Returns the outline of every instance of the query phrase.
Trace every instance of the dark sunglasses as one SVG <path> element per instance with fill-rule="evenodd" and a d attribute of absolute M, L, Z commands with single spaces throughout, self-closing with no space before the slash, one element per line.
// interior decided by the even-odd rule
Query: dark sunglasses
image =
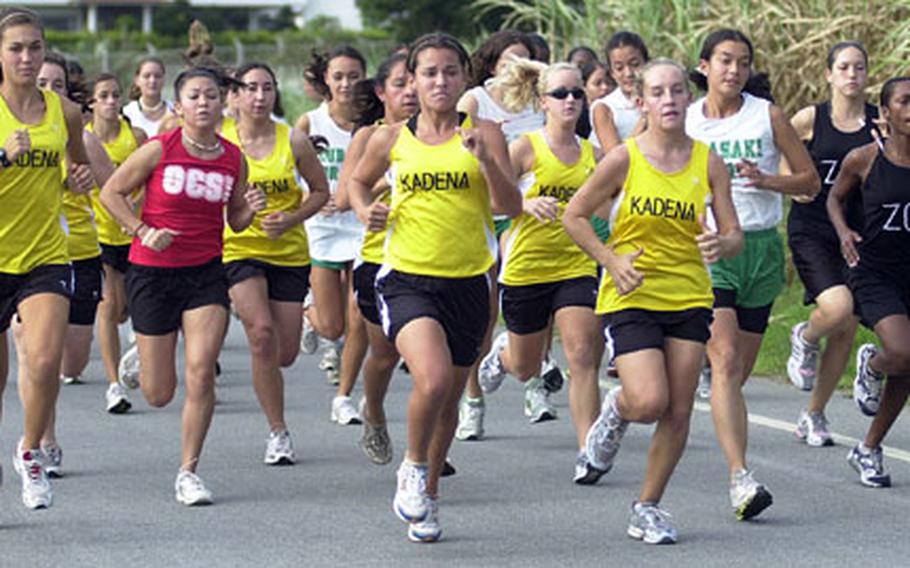
<path fill-rule="evenodd" d="M 552 97 L 558 100 L 563 100 L 571 95 L 576 100 L 580 100 L 584 98 L 585 94 L 583 89 L 579 88 L 568 89 L 561 87 L 546 93 L 547 96 Z"/>

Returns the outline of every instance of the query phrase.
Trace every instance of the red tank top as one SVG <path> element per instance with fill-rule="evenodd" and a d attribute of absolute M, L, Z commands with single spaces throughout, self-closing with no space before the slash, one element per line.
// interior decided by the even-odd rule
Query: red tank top
<path fill-rule="evenodd" d="M 146 182 L 145 200 L 142 211 L 142 220 L 146 225 L 156 228 L 169 228 L 180 232 L 166 250 L 157 252 L 142 245 L 138 237 L 133 239 L 128 260 L 134 264 L 157 267 L 185 267 L 202 265 L 220 256 L 223 248 L 224 208 L 231 196 L 240 173 L 242 156 L 241 151 L 233 144 L 218 135 L 225 152 L 215 160 L 202 160 L 189 154 L 182 144 L 182 128 L 151 138 L 160 142 L 163 147 L 161 159 Z"/>

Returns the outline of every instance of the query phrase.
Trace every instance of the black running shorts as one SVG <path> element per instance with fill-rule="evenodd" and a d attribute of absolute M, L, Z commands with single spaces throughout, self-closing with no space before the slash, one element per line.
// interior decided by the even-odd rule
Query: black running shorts
<path fill-rule="evenodd" d="M 101 242 L 100 247 L 102 252 L 101 257 L 101 262 L 112 267 L 120 273 L 125 274 L 130 265 L 128 258 L 131 245 L 108 245 Z"/>
<path fill-rule="evenodd" d="M 552 314 L 563 308 L 574 306 L 595 309 L 597 297 L 597 280 L 593 277 L 580 277 L 555 282 L 518 286 L 500 284 L 500 306 L 508 331 L 521 335 L 543 331 L 548 325 Z"/>
<path fill-rule="evenodd" d="M 406 274 L 392 270 L 386 273 L 380 272 L 376 282 L 376 289 L 380 305 L 380 311 L 384 332 L 393 343 L 401 329 L 412 320 L 427 317 L 436 320 L 443 327 L 454 366 L 469 367 L 477 360 L 490 317 L 489 280 L 486 274 L 465 278 L 446 278 Z"/>
<path fill-rule="evenodd" d="M 4 332 L 9 328 L 12 317 L 15 313 L 20 302 L 33 295 L 44 293 L 55 293 L 70 299 L 72 295 L 73 283 L 73 272 L 71 266 L 67 264 L 51 264 L 37 267 L 25 274 L 18 274 L 0 273 L 0 333 Z"/>
<path fill-rule="evenodd" d="M 656 311 L 640 309 L 626 309 L 604 315 L 604 318 L 613 347 L 614 357 L 647 349 L 663 349 L 666 338 L 673 338 L 706 343 L 710 337 L 710 326 L 713 318 L 712 311 L 706 308 L 693 308 L 680 311 Z"/>
<path fill-rule="evenodd" d="M 74 325 L 94 326 L 97 307 L 102 298 L 103 278 L 102 262 L 99 256 L 95 258 L 73 261 L 71 262 L 74 276 L 74 285 L 69 314 L 69 324 Z"/>
<path fill-rule="evenodd" d="M 132 264 L 126 275 L 126 286 L 129 311 L 135 332 L 147 335 L 164 335 L 179 330 L 183 312 L 209 305 L 219 305 L 227 309 L 229 305 L 226 276 L 220 257 L 203 265 L 197 266 L 174 268 L 151 267 Z M 222 333 L 221 329 L 212 332 Z"/>
<path fill-rule="evenodd" d="M 229 288 L 249 278 L 260 277 L 266 278 L 269 300 L 280 302 L 286 302 L 303 303 L 309 289 L 310 266 L 280 266 L 253 259 L 243 259 L 226 263 L 224 267 Z"/>
<path fill-rule="evenodd" d="M 377 300 L 375 286 L 376 277 L 382 265 L 369 262 L 361 262 L 354 268 L 353 275 L 353 280 L 354 294 L 359 308 L 366 321 L 378 326 L 382 326 Z"/>
<path fill-rule="evenodd" d="M 909 316 L 910 312 L 910 275 L 901 277 L 864 265 L 861 260 L 858 266 L 849 270 L 848 275 L 848 283 L 853 293 L 855 302 L 855 310 L 860 317 L 863 324 L 871 330 L 881 320 L 888 316 L 895 315 Z"/>

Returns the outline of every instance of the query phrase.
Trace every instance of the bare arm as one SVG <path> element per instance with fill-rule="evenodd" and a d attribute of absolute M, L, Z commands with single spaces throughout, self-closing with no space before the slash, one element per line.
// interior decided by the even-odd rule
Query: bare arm
<path fill-rule="evenodd" d="M 592 112 L 594 132 L 604 153 L 621 144 L 620 138 L 614 122 L 612 110 L 605 104 L 598 104 L 594 108 Z"/>
<path fill-rule="evenodd" d="M 372 199 L 371 188 L 379 181 L 390 166 L 389 154 L 397 138 L 402 125 L 384 126 L 378 128 L 368 140 L 362 157 L 357 163 L 348 180 L 348 197 L 351 208 L 369 231 L 384 231 L 390 209 L 386 204 Z"/>
<path fill-rule="evenodd" d="M 855 243 L 862 242 L 862 237 L 848 226 L 844 212 L 844 203 L 851 192 L 858 189 L 872 164 L 878 149 L 875 142 L 855 149 L 848 153 L 843 161 L 837 177 L 826 201 L 826 208 L 830 219 L 838 235 L 843 256 L 850 267 L 856 266 L 859 261 L 859 255 Z"/>
<path fill-rule="evenodd" d="M 494 213 L 514 217 L 520 214 L 522 210 L 522 196 L 517 188 L 504 135 L 497 124 L 484 120 L 478 120 L 474 128 L 462 132 L 463 144 L 477 157 L 490 192 L 491 207 Z M 475 131 L 479 135 L 476 139 L 471 131 Z M 482 144 L 477 144 L 478 139 Z"/>
<path fill-rule="evenodd" d="M 509 151 L 512 168 L 521 185 L 524 176 L 533 170 L 535 158 L 534 149 L 528 137 L 523 135 L 509 145 Z M 547 196 L 547 197 L 522 198 L 522 211 L 535 217 L 539 221 L 545 223 L 558 219 L 559 207 L 557 198 Z"/>
<path fill-rule="evenodd" d="M 336 206 L 340 212 L 350 209 L 350 201 L 348 197 L 347 185 L 348 179 L 363 155 L 368 141 L 370 137 L 378 126 L 373 125 L 359 129 L 352 138 L 351 142 L 346 151 L 344 162 L 339 173 L 338 184 L 334 198 Z"/>
<path fill-rule="evenodd" d="M 248 167 L 245 159 L 242 159 L 239 174 L 227 205 L 227 221 L 232 230 L 239 233 L 248 227 L 252 222 L 256 213 L 264 209 L 266 205 L 266 198 L 262 191 L 254 188 L 248 184 Z"/>
<path fill-rule="evenodd" d="M 99 139 L 91 132 L 87 130 L 83 130 L 83 141 L 89 161 L 92 174 L 98 187 L 102 187 L 114 172 L 115 168 Z"/>
<path fill-rule="evenodd" d="M 780 150 L 783 158 L 787 161 L 791 174 L 769 174 L 760 171 L 755 163 L 745 160 L 736 165 L 740 175 L 749 179 L 749 185 L 785 194 L 815 196 L 821 190 L 821 182 L 810 156 L 802 141 L 795 130 L 779 107 L 773 105 L 769 108 L 775 143 Z"/>
<path fill-rule="evenodd" d="M 128 234 L 135 234 L 144 225 L 136 215 L 128 200 L 129 196 L 133 189 L 144 184 L 160 160 L 163 150 L 160 142 L 155 141 L 142 146 L 130 155 L 114 172 L 103 186 L 100 193 L 101 202 L 119 224 L 125 229 Z"/>
<path fill-rule="evenodd" d="M 739 254 L 743 245 L 743 235 L 732 199 L 730 177 L 723 160 L 712 151 L 709 155 L 708 173 L 712 196 L 711 208 L 717 225 L 716 231 L 709 227 L 704 219 L 700 219 L 704 231 L 696 239 L 706 264 L 710 264 L 720 259 L 729 259 Z"/>

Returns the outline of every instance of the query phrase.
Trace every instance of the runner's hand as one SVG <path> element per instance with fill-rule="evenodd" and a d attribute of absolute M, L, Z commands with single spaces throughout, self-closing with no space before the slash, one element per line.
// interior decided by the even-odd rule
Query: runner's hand
<path fill-rule="evenodd" d="M 540 197 L 523 200 L 523 211 L 528 214 L 534 216 L 539 222 L 546 223 L 557 219 L 559 212 L 558 200 L 553 197 Z"/>
<path fill-rule="evenodd" d="M 716 262 L 720 259 L 721 247 L 720 238 L 718 233 L 708 225 L 706 217 L 704 214 L 699 217 L 699 220 L 702 230 L 700 234 L 696 236 L 696 241 L 705 264 L 712 264 Z"/>
<path fill-rule="evenodd" d="M 630 293 L 642 285 L 643 281 L 643 274 L 634 268 L 634 263 L 644 252 L 644 248 L 640 248 L 636 251 L 628 254 L 614 256 L 615 260 L 611 263 L 605 266 L 613 281 L 619 295 L 625 295 Z"/>
<path fill-rule="evenodd" d="M 158 229 L 146 226 L 136 235 L 140 237 L 142 245 L 157 252 L 161 252 L 170 246 L 174 237 L 182 233 L 168 228 L 162 228 Z"/>

